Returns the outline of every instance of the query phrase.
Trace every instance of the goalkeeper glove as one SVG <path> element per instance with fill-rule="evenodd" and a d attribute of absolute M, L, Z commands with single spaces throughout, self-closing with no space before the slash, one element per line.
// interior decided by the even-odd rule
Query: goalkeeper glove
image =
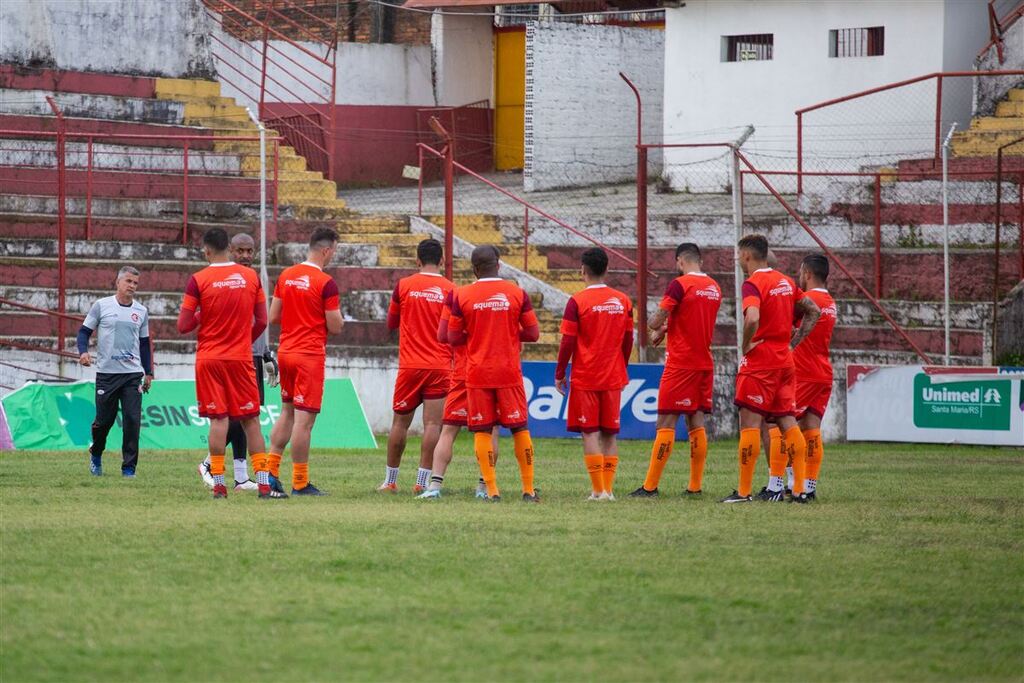
<path fill-rule="evenodd" d="M 268 350 L 263 354 L 264 366 L 264 370 L 268 386 L 272 388 L 278 386 L 280 382 L 279 372 L 279 368 L 275 358 L 272 352 Z"/>

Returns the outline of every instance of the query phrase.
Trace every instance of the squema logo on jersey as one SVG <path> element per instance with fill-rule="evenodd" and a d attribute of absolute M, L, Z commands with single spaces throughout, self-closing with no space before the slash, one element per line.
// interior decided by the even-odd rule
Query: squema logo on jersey
<path fill-rule="evenodd" d="M 611 314 L 624 314 L 625 308 L 622 302 L 618 299 L 614 297 L 611 297 L 599 305 L 594 306 L 592 310 L 596 312 L 603 312 Z"/>
<path fill-rule="evenodd" d="M 215 288 L 222 288 L 237 289 L 246 287 L 247 283 L 243 275 L 239 273 L 234 273 L 223 280 L 217 281 L 211 285 Z"/>
<path fill-rule="evenodd" d="M 432 286 L 421 291 L 419 290 L 412 291 L 408 294 L 412 298 L 424 299 L 434 303 L 444 303 L 444 294 L 441 288 L 437 286 Z"/>
<path fill-rule="evenodd" d="M 694 294 L 699 298 L 706 298 L 715 301 L 719 301 L 721 298 L 721 292 L 717 287 L 710 285 L 694 291 Z"/>
<path fill-rule="evenodd" d="M 473 310 L 483 310 L 506 311 L 510 309 L 510 303 L 507 297 L 504 293 L 498 293 L 481 302 L 476 303 L 472 306 Z"/>
<path fill-rule="evenodd" d="M 299 289 L 306 290 L 310 289 L 310 277 L 307 275 L 303 275 L 294 279 L 289 279 L 285 281 L 285 285 L 295 287 Z"/>
<path fill-rule="evenodd" d="M 921 428 L 988 430 L 1009 431 L 1011 419 L 1011 382 L 1007 380 L 972 380 L 956 382 L 946 382 L 933 384 L 928 374 L 920 373 L 914 378 L 914 426 Z"/>
<path fill-rule="evenodd" d="M 789 295 L 793 294 L 793 287 L 787 279 L 784 278 L 779 281 L 777 285 L 770 290 L 769 294 L 773 296 L 784 295 Z"/>

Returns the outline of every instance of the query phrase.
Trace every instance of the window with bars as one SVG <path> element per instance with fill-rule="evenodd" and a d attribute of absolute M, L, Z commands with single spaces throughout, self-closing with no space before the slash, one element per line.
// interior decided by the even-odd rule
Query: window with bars
<path fill-rule="evenodd" d="M 773 59 L 773 48 L 774 34 L 748 34 L 746 35 L 722 36 L 722 62 L 761 61 Z"/>
<path fill-rule="evenodd" d="M 884 26 L 873 27 L 834 29 L 829 31 L 829 55 L 832 58 L 884 56 Z"/>

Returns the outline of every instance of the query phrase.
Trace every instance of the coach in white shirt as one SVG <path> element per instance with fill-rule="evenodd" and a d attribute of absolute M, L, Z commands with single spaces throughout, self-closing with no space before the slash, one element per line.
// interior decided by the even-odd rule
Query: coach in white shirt
<path fill-rule="evenodd" d="M 96 417 L 92 426 L 92 443 L 90 447 L 90 472 L 96 476 L 102 475 L 102 456 L 108 434 L 116 419 L 120 403 L 123 435 L 122 448 L 122 475 L 130 478 L 135 476 L 141 420 L 142 394 L 148 391 L 153 377 L 148 310 L 133 298 L 139 283 L 139 270 L 126 265 L 118 272 L 115 295 L 95 301 L 78 333 L 77 343 L 81 365 L 88 367 L 95 363 L 88 351 L 89 339 L 94 331 L 98 331 L 96 361 Z"/>

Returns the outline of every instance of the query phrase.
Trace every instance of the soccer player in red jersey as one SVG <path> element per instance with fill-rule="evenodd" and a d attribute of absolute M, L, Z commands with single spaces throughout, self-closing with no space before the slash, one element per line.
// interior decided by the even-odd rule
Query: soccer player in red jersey
<path fill-rule="evenodd" d="M 310 482 L 308 464 L 311 435 L 323 398 L 327 336 L 340 333 L 343 326 L 338 285 L 324 270 L 335 254 L 338 236 L 332 228 L 317 228 L 310 238 L 307 261 L 284 269 L 277 282 L 270 308 L 270 323 L 280 325 L 278 353 L 282 411 L 271 431 L 271 450 L 269 458 L 272 484 L 275 490 L 282 491 L 279 468 L 284 449 L 291 443 L 292 475 L 292 495 L 320 496 L 325 494 Z"/>
<path fill-rule="evenodd" d="M 820 254 L 810 254 L 803 259 L 798 274 L 799 285 L 806 295 L 819 307 L 821 314 L 811 331 L 793 352 L 796 380 L 796 415 L 807 445 L 807 460 L 805 489 L 807 498 L 811 500 L 815 499 L 817 482 L 823 456 L 823 447 L 820 429 L 832 389 L 833 373 L 829 354 L 831 339 L 837 320 L 836 303 L 826 288 L 830 268 L 828 258 Z"/>
<path fill-rule="evenodd" d="M 681 275 L 668 284 L 658 310 L 649 323 L 652 344 L 656 345 L 667 336 L 665 367 L 659 384 L 657 432 L 644 484 L 629 495 L 636 497 L 653 497 L 658 495 L 658 487 L 663 470 L 672 453 L 679 415 L 684 415 L 689 436 L 690 450 L 690 478 L 685 494 L 700 495 L 707 454 L 705 415 L 712 410 L 714 368 L 711 345 L 722 296 L 718 283 L 703 272 L 700 248 L 695 243 L 682 243 L 676 249 L 677 266 Z"/>
<path fill-rule="evenodd" d="M 420 451 L 420 461 L 413 493 L 418 494 L 425 490 L 430 479 L 434 450 L 440 434 L 444 404 L 451 380 L 451 348 L 437 339 L 437 332 L 445 300 L 455 286 L 439 273 L 443 250 L 439 241 L 431 238 L 421 241 L 417 248 L 418 273 L 401 279 L 393 291 L 387 319 L 388 329 L 399 330 L 399 368 L 393 395 L 393 423 L 389 434 L 385 478 L 378 491 L 396 492 L 399 468 L 406 443 L 407 434 L 417 407 L 422 403 L 423 436 Z"/>
<path fill-rule="evenodd" d="M 791 456 L 796 479 L 792 501 L 806 502 L 803 488 L 806 466 L 806 444 L 795 418 L 795 379 L 791 348 L 800 344 L 813 327 L 820 315 L 819 307 L 799 289 L 793 279 L 767 266 L 768 242 L 763 235 L 749 235 L 739 240 L 739 263 L 748 277 L 742 286 L 743 338 L 734 402 L 739 408 L 740 429 L 739 460 L 739 488 L 720 502 L 728 503 L 752 501 L 752 484 L 760 448 L 762 423 L 765 417 L 774 417 L 782 433 L 783 445 L 779 458 L 771 462 L 769 484 L 757 495 L 760 500 L 776 502 L 784 500 L 784 478 L 786 462 Z M 794 334 L 793 321 L 798 312 L 803 315 L 803 322 Z"/>
<path fill-rule="evenodd" d="M 534 487 L 534 450 L 527 426 L 528 414 L 520 359 L 521 341 L 534 342 L 539 339 L 539 325 L 528 295 L 517 284 L 498 278 L 499 254 L 496 247 L 485 245 L 474 249 L 471 259 L 477 281 L 455 291 L 448 330 L 449 340 L 453 346 L 465 344 L 467 348 L 466 386 L 469 430 L 473 432 L 475 451 L 490 501 L 500 501 L 500 495 L 496 480 L 491 432 L 496 423 L 509 428 L 513 435 L 515 453 L 520 469 L 524 502 L 540 502 Z"/>
<path fill-rule="evenodd" d="M 571 377 L 568 388 L 567 430 L 582 434 L 584 461 L 591 483 L 590 501 L 614 501 L 612 490 L 618 462 L 617 434 L 620 429 L 620 408 L 621 390 L 628 383 L 627 366 L 633 346 L 632 303 L 625 294 L 608 286 L 604 280 L 608 265 L 608 256 L 602 248 L 593 248 L 583 251 L 581 273 L 587 288 L 568 299 L 561 325 L 562 334 L 555 376 L 556 389 L 565 396 L 567 389 L 566 369 L 571 360 Z"/>
<path fill-rule="evenodd" d="M 468 413 L 466 379 L 467 353 L 465 345 L 449 346 L 453 353 L 454 361 L 450 384 L 443 408 L 443 423 L 438 441 L 434 450 L 431 474 L 427 490 L 417 497 L 421 499 L 440 499 L 445 474 L 453 456 L 454 442 L 461 429 L 467 426 Z M 448 344 L 448 328 L 455 289 L 446 296 L 437 332 L 438 341 Z M 493 460 L 496 464 L 498 457 L 498 439 L 499 427 L 495 426 L 492 431 Z M 487 498 L 486 484 L 481 476 L 476 491 L 476 498 Z"/>
<path fill-rule="evenodd" d="M 281 498 L 269 485 L 265 442 L 259 426 L 260 399 L 251 352 L 251 344 L 265 329 L 267 322 L 266 298 L 255 271 L 230 261 L 228 235 L 222 228 L 212 228 L 203 235 L 203 252 L 210 265 L 192 276 L 188 282 L 177 324 L 178 331 L 183 334 L 198 328 L 198 346 L 196 356 L 196 387 L 199 415 L 210 420 L 208 442 L 210 457 L 210 472 L 214 479 L 213 498 L 227 498 L 227 491 L 224 481 L 226 444 L 229 419 L 239 420 L 245 432 L 252 465 L 257 477 L 260 498 Z"/>

